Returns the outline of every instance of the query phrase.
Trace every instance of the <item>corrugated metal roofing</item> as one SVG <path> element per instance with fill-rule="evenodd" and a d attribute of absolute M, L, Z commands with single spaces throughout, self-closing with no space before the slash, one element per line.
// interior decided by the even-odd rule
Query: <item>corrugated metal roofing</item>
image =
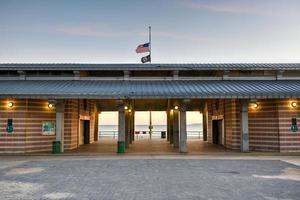
<path fill-rule="evenodd" d="M 148 98 L 300 98 L 300 81 L 296 80 L 287 80 L 269 81 L 265 80 L 259 81 L 212 81 L 184 80 L 162 81 L 107 81 L 71 80 L 69 81 L 0 81 L 0 98 L 7 98 L 87 98 L 112 99 L 135 98 L 139 99 Z"/>
<path fill-rule="evenodd" d="M 158 64 L 160 63 L 154 64 L 53 64 L 47 64 L 0 64 L 0 70 L 300 70 L 300 63 L 223 63 L 225 64 L 220 63 L 200 64 L 202 63 L 190 64 Z"/>

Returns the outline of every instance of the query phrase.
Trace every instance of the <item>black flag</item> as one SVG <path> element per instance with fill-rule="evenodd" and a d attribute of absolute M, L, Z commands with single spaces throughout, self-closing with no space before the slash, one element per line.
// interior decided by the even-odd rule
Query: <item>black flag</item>
<path fill-rule="evenodd" d="M 141 62 L 144 63 L 152 61 L 151 60 L 150 54 L 146 56 L 141 58 Z"/>

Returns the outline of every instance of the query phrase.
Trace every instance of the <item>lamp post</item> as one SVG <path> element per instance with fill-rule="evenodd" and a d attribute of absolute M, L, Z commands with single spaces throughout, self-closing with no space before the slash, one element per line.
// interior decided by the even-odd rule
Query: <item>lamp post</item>
<path fill-rule="evenodd" d="M 150 114 L 149 119 L 149 127 L 150 141 L 152 138 L 152 128 L 153 130 L 152 121 L 152 113 L 150 110 L 149 116 Z"/>

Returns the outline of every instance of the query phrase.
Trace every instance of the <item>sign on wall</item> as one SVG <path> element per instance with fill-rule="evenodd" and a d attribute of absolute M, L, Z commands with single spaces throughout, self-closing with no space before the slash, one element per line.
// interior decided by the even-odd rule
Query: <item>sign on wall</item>
<path fill-rule="evenodd" d="M 296 118 L 292 118 L 291 123 L 291 130 L 294 134 L 295 133 L 298 131 L 297 120 Z"/>
<path fill-rule="evenodd" d="M 55 121 L 43 121 L 42 124 L 42 135 L 55 135 Z"/>
<path fill-rule="evenodd" d="M 12 119 L 8 119 L 7 122 L 6 132 L 11 134 L 13 131 L 13 120 Z"/>

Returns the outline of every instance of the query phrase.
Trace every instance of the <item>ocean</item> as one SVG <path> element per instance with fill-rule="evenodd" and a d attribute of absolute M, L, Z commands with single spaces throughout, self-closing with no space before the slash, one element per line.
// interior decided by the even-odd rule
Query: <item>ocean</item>
<path fill-rule="evenodd" d="M 99 136 L 111 136 L 116 137 L 118 133 L 118 126 L 116 125 L 99 125 L 99 129 L 98 127 L 99 132 Z M 188 124 L 187 127 L 187 133 L 188 137 L 202 137 L 202 123 L 196 123 L 194 124 Z M 167 130 L 167 126 L 165 125 L 153 125 L 153 130 L 152 128 L 153 133 L 152 136 L 155 137 L 160 137 L 161 132 Z M 136 125 L 135 128 L 135 132 L 140 132 L 141 134 L 145 131 L 147 135 L 149 131 L 148 125 Z"/>

